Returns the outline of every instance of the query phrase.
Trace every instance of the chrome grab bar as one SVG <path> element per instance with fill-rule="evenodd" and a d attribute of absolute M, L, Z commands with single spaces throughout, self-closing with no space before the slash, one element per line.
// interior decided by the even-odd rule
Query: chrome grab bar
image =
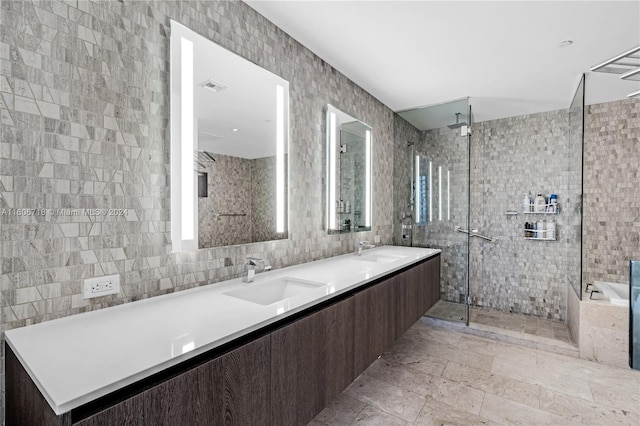
<path fill-rule="evenodd" d="M 472 229 L 470 233 L 468 229 L 463 229 L 459 226 L 455 226 L 454 231 L 463 233 L 468 234 L 472 237 L 476 237 L 487 240 L 491 242 L 493 242 L 497 241 L 497 238 L 493 238 L 483 235 L 479 234 L 477 229 Z"/>

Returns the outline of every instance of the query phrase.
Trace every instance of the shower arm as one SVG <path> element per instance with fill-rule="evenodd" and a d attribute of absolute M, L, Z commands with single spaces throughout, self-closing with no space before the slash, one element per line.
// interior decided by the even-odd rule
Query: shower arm
<path fill-rule="evenodd" d="M 477 229 L 472 229 L 470 233 L 468 229 L 463 229 L 459 226 L 455 226 L 454 231 L 457 232 L 468 234 L 472 237 L 477 237 L 492 242 L 496 242 L 498 238 L 494 238 L 479 234 Z"/>

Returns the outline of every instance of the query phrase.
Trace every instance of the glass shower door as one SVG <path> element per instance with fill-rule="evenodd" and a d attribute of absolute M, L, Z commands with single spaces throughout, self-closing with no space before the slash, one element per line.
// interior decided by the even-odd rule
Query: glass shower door
<path fill-rule="evenodd" d="M 441 268 L 440 299 L 427 315 L 436 318 L 468 323 L 469 313 L 467 302 L 469 283 L 469 173 L 470 111 L 468 98 L 455 101 L 398 113 L 406 122 L 401 123 L 403 135 L 411 134 L 407 122 L 412 126 L 412 164 L 406 164 L 406 170 L 411 170 L 412 192 L 413 246 L 441 249 Z"/>

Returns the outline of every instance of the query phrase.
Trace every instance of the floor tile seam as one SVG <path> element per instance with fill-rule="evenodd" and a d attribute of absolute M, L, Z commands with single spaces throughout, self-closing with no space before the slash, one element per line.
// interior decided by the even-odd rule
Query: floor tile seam
<path fill-rule="evenodd" d="M 454 408 L 459 409 L 466 413 L 476 415 L 480 415 L 457 407 L 439 399 L 433 398 L 433 396 L 429 394 L 425 395 L 422 395 L 412 390 L 394 383 L 392 383 L 382 378 L 369 375 L 366 371 L 362 373 L 373 379 L 378 380 L 387 384 L 404 390 L 425 399 L 425 403 L 421 407 L 419 414 L 425 406 L 426 402 L 426 398 L 430 398 L 434 400 Z M 430 376 L 436 379 L 441 379 L 452 383 L 458 386 L 462 386 L 468 388 L 482 392 L 483 396 L 483 401 L 486 392 L 480 389 L 477 389 L 467 385 L 456 382 L 443 376 L 442 377 L 442 373 L 438 376 L 419 370 L 422 373 Z"/>
<path fill-rule="evenodd" d="M 640 415 L 640 406 L 637 411 L 631 410 L 624 408 L 619 407 L 621 406 L 613 406 L 609 404 L 596 399 L 594 394 L 593 393 L 593 388 L 591 383 L 588 383 L 589 387 L 593 400 L 594 401 L 587 401 L 609 408 L 611 408 L 619 410 L 625 412 L 638 414 L 639 417 Z M 609 385 L 604 385 L 607 386 L 612 387 Z"/>
<path fill-rule="evenodd" d="M 535 408 L 521 402 L 511 400 L 511 399 L 506 398 L 503 396 L 493 395 L 492 393 L 492 395 L 504 400 L 506 400 L 509 402 L 518 406 L 525 407 L 528 409 L 536 410 L 534 411 L 542 413 L 549 415 L 559 418 L 566 418 L 565 416 L 553 413 L 542 408 Z M 512 424 L 510 423 L 505 423 L 508 424 Z M 539 423 L 534 423 L 537 424 Z"/>
<path fill-rule="evenodd" d="M 439 345 L 441 349 L 454 351 L 455 352 L 460 352 L 460 349 L 457 345 L 461 342 L 459 341 L 455 344 L 451 344 L 447 342 L 439 342 L 423 336 L 423 342 L 430 343 Z M 496 355 L 487 354 L 483 352 L 479 352 L 475 350 L 469 348 L 465 348 L 466 351 L 478 355 L 494 357 Z M 431 356 L 436 357 L 436 355 L 426 354 Z M 416 346 L 421 343 L 421 342 L 417 342 Z M 444 345 L 445 347 L 441 347 Z M 460 333 L 463 334 L 465 333 Z"/>
<path fill-rule="evenodd" d="M 349 395 L 361 402 L 364 403 L 364 407 L 357 413 L 359 414 L 368 406 L 381 411 L 394 417 L 398 418 L 398 417 L 392 414 L 387 411 L 380 405 L 371 405 L 371 402 L 376 402 L 372 400 L 365 400 L 366 398 L 361 398 L 361 395 L 355 393 L 355 395 Z M 387 382 L 372 376 L 367 375 L 367 377 L 372 378 L 375 380 L 381 381 L 388 385 L 395 386 L 393 387 L 399 388 L 397 385 L 393 385 Z M 357 418 L 357 414 L 354 420 L 349 424 L 351 425 Z M 400 418 L 400 420 L 407 422 L 405 420 Z M 418 411 L 418 415 L 416 418 L 420 415 Z M 365 373 L 361 374 L 364 375 Z M 425 397 L 420 397 L 423 398 Z"/>
<path fill-rule="evenodd" d="M 482 401 L 480 405 L 479 411 L 478 412 L 478 416 L 482 418 L 485 418 L 480 414 L 482 414 L 482 410 L 484 406 L 485 401 L 487 393 L 485 392 L 483 392 Z M 491 424 L 490 422 L 489 424 Z"/>
<path fill-rule="evenodd" d="M 425 408 L 428 398 L 430 398 L 429 396 L 425 396 L 424 398 L 423 396 L 424 401 L 420 408 L 416 417 L 412 422 L 407 422 L 410 424 L 411 424 L 415 425 L 417 420 L 421 417 L 420 416 Z"/>
<path fill-rule="evenodd" d="M 422 398 L 426 397 L 414 391 L 403 386 L 399 386 L 398 384 L 389 382 L 383 378 L 374 376 L 370 374 L 365 370 L 362 374 L 374 379 L 385 383 L 386 384 L 403 390 L 409 392 Z M 442 375 L 436 376 L 430 373 L 420 370 L 413 368 L 409 368 L 412 370 L 416 370 L 421 373 L 432 377 L 436 379 L 443 378 Z M 390 362 L 397 367 L 408 368 L 408 367 L 394 362 Z"/>
<path fill-rule="evenodd" d="M 477 414 L 476 412 L 472 412 L 464 406 L 459 406 L 451 404 L 449 402 L 435 398 L 428 394 L 425 398 L 430 398 L 451 408 L 465 413 L 469 415 L 480 416 L 482 406 L 482 402 L 480 405 Z M 486 391 L 478 390 L 482 393 L 482 401 L 484 401 L 486 395 Z M 468 386 L 453 382 L 455 384 L 459 386 L 463 386 L 475 390 L 479 389 L 472 388 Z M 425 403 L 426 406 L 426 400 Z"/>
<path fill-rule="evenodd" d="M 384 412 L 388 414 L 390 414 L 378 407 L 374 407 L 368 404 L 369 403 L 364 403 L 364 405 L 357 413 L 349 424 L 350 426 L 354 424 L 357 420 L 359 415 L 363 412 L 366 407 L 371 407 L 375 409 L 377 409 Z"/>
<path fill-rule="evenodd" d="M 605 409 L 622 411 L 624 414 L 625 410 L 628 413 L 636 414 L 640 417 L 640 409 L 637 411 L 629 410 L 608 404 L 595 400 L 588 400 L 575 395 L 566 394 L 556 390 L 548 389 L 551 392 L 563 395 L 567 397 L 580 400 L 590 404 L 594 404 Z"/>
<path fill-rule="evenodd" d="M 553 373 L 562 376 L 568 376 L 574 378 L 578 377 L 581 380 L 590 385 L 590 379 L 587 377 L 582 377 L 586 372 L 578 371 L 568 371 L 562 372 L 557 370 L 554 365 L 545 365 L 540 363 L 540 356 L 544 357 L 548 354 L 544 351 L 536 350 L 536 370 Z M 571 357 L 564 355 L 558 354 L 554 355 L 563 356 L 570 359 L 562 360 L 567 363 L 575 360 Z M 559 367 L 562 368 L 562 366 Z"/>
<path fill-rule="evenodd" d="M 482 392 L 482 398 L 484 402 L 486 391 L 465 384 L 444 376 L 443 374 L 450 362 L 447 362 L 447 364 L 439 376 L 435 376 L 429 373 L 425 373 L 434 377 L 439 378 L 449 383 L 466 388 L 477 391 Z M 480 415 L 458 407 L 454 405 L 449 404 L 446 402 L 435 398 L 431 395 L 426 395 L 422 398 L 430 398 L 436 401 L 444 404 L 451 407 L 469 414 L 476 415 Z"/>
<path fill-rule="evenodd" d="M 535 384 L 546 390 L 558 393 L 564 394 L 564 395 L 576 398 L 582 399 L 588 402 L 598 402 L 594 400 L 589 400 L 582 398 L 576 394 L 572 394 L 564 392 L 560 390 L 551 388 L 546 384 L 540 381 L 538 380 L 540 379 L 535 378 L 531 383 Z M 590 385 L 586 383 L 589 387 L 589 393 L 590 393 L 592 398 L 593 398 L 593 394 Z M 561 382 L 554 381 L 554 383 L 559 383 Z M 571 388 L 574 389 L 574 387 Z"/>
<path fill-rule="evenodd" d="M 508 380 L 520 384 L 534 386 L 539 387 L 540 389 L 541 385 L 534 383 L 528 382 L 515 377 L 509 376 L 502 374 L 489 371 L 488 373 L 494 377 Z M 518 402 L 510 398 L 495 393 L 485 389 L 479 388 L 471 384 L 467 384 L 456 381 L 454 378 L 443 376 L 444 379 L 450 380 L 458 384 L 466 386 L 492 395 L 507 399 L 511 401 Z M 540 408 L 540 398 L 539 394 L 536 398 L 538 402 L 538 407 L 532 407 L 535 408 Z M 484 384 L 489 383 L 490 378 L 484 382 Z M 540 390 L 538 388 L 538 393 Z"/>
<path fill-rule="evenodd" d="M 514 331 L 516 330 L 500 329 L 499 327 L 492 327 L 499 330 L 485 329 L 487 330 L 479 329 L 474 329 L 495 336 L 495 338 L 485 337 L 502 343 L 507 343 L 516 346 L 539 350 L 537 347 L 544 346 L 551 348 L 556 347 L 563 350 L 578 350 L 573 344 L 574 343 L 545 336 L 528 334 L 526 333 L 518 333 L 521 334 L 528 335 L 537 337 L 541 339 L 545 339 L 547 340 L 538 341 L 524 338 L 524 337 L 508 335 L 499 333 L 499 331 Z M 516 339 L 523 343 L 513 343 L 508 340 L 511 339 Z M 534 348 L 524 343 L 530 343 L 536 346 Z M 552 351 L 548 350 L 549 353 L 557 353 Z M 493 326 L 484 325 L 488 328 Z M 469 333 L 467 334 L 474 335 L 473 333 Z M 559 342 L 563 345 L 558 345 Z"/>

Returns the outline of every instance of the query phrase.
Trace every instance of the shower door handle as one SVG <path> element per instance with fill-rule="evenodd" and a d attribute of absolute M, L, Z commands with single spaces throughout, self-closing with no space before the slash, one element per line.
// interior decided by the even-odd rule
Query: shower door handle
<path fill-rule="evenodd" d="M 463 233 L 468 234 L 472 237 L 476 237 L 487 240 L 488 241 L 493 242 L 497 241 L 497 238 L 494 238 L 490 237 L 480 234 L 479 233 L 478 229 L 472 229 L 470 233 L 468 229 L 463 229 L 463 228 L 459 226 L 455 226 L 454 231 Z"/>
<path fill-rule="evenodd" d="M 454 231 L 457 232 L 468 234 L 469 234 L 469 230 L 467 229 L 462 229 L 462 227 L 460 226 L 455 226 Z"/>

